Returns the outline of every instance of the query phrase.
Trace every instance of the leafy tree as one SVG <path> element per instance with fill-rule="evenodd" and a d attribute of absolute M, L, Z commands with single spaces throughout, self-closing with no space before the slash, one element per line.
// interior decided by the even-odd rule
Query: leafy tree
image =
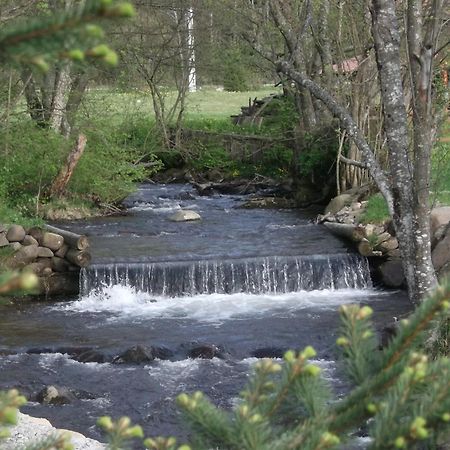
<path fill-rule="evenodd" d="M 311 19 L 310 11 L 312 2 L 308 0 L 300 1 L 269 0 L 256 4 L 255 9 L 254 33 L 247 32 L 247 37 L 259 52 L 274 63 L 279 73 L 295 84 L 296 88 L 300 93 L 306 91 L 322 103 L 337 118 L 362 155 L 364 168 L 369 170 L 374 181 L 385 198 L 395 226 L 410 298 L 417 303 L 436 285 L 436 277 L 431 260 L 430 231 L 429 217 L 430 209 L 430 157 L 441 112 L 434 84 L 437 63 L 448 45 L 445 32 L 448 28 L 445 11 L 448 1 L 438 0 L 424 2 L 417 0 L 397 2 L 393 0 L 373 0 L 362 3 L 367 9 L 367 29 L 371 29 L 371 43 L 377 62 L 377 72 L 379 83 L 378 94 L 381 100 L 384 133 L 388 158 L 387 171 L 382 167 L 366 132 L 355 120 L 344 99 L 340 99 L 332 85 L 328 86 L 321 77 L 313 77 L 308 74 L 303 63 L 307 49 L 297 30 L 305 30 L 309 27 Z M 271 45 L 267 37 L 275 33 L 288 51 L 280 51 L 280 47 Z M 260 19 L 263 13 L 271 20 L 264 22 Z"/>

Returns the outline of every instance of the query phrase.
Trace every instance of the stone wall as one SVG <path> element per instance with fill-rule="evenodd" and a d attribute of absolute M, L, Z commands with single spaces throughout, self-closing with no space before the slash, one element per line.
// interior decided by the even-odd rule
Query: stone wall
<path fill-rule="evenodd" d="M 4 255 L 2 259 L 2 265 L 6 268 L 12 270 L 22 270 L 31 272 L 37 275 L 40 281 L 38 293 L 52 295 L 77 293 L 80 268 L 89 265 L 91 258 L 90 254 L 87 250 L 89 243 L 86 237 L 52 227 L 51 226 L 26 228 L 20 225 L 12 225 L 8 226 L 0 225 L 0 249 L 4 249 Z"/>

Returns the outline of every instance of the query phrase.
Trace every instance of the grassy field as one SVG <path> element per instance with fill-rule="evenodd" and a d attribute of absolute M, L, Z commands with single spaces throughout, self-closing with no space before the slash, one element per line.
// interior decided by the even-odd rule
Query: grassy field
<path fill-rule="evenodd" d="M 112 91 L 108 89 L 92 89 L 87 94 L 83 103 L 81 114 L 94 121 L 105 119 L 110 123 L 120 123 L 125 120 L 137 117 L 147 117 L 151 120 L 154 112 L 150 93 L 143 90 L 136 90 L 129 92 Z M 213 120 L 228 119 L 231 115 L 240 113 L 240 108 L 248 104 L 249 98 L 253 99 L 256 97 L 260 99 L 281 90 L 268 86 L 255 91 L 241 92 L 226 92 L 211 88 L 203 88 L 194 93 L 188 93 L 185 116 L 187 120 Z M 176 94 L 172 91 L 167 91 L 165 95 L 167 100 L 167 107 L 173 104 Z"/>

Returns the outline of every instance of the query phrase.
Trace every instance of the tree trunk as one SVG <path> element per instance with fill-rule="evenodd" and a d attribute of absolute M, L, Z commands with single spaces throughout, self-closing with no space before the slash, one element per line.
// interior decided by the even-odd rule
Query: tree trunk
<path fill-rule="evenodd" d="M 57 132 L 61 132 L 63 127 L 63 123 L 65 119 L 66 106 L 67 102 L 66 99 L 70 86 L 71 79 L 70 78 L 70 68 L 68 64 L 64 64 L 56 70 L 52 101 L 49 122 L 50 128 Z"/>
<path fill-rule="evenodd" d="M 374 38 L 384 115 L 384 125 L 389 151 L 389 159 L 394 207 L 392 215 L 397 235 L 410 297 L 413 302 L 419 302 L 437 283 L 431 260 L 429 213 L 429 179 L 430 175 L 428 147 L 419 148 L 415 156 L 416 163 L 412 165 L 409 156 L 409 141 L 405 100 L 402 83 L 399 23 L 398 25 L 394 0 L 373 0 L 372 15 L 372 33 Z M 415 129 L 415 135 L 421 130 L 425 134 L 424 129 Z"/>
<path fill-rule="evenodd" d="M 66 187 L 69 182 L 75 168 L 85 149 L 87 138 L 81 133 L 78 138 L 75 147 L 71 151 L 68 156 L 66 163 L 61 169 L 59 173 L 53 182 L 50 188 L 50 196 L 60 197 L 64 194 Z"/>
<path fill-rule="evenodd" d="M 69 137 L 73 129 L 75 122 L 75 117 L 78 110 L 89 82 L 89 76 L 85 73 L 78 73 L 73 79 L 66 106 L 66 112 L 64 120 L 63 118 L 61 129 L 62 133 L 65 137 Z"/>

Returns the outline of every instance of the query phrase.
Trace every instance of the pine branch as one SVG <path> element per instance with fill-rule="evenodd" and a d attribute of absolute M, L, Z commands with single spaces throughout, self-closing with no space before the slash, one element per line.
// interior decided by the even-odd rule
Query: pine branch
<path fill-rule="evenodd" d="M 49 15 L 6 27 L 0 33 L 0 61 L 15 61 L 21 63 L 33 64 L 45 70 L 45 66 L 42 62 L 42 56 L 75 59 L 84 59 L 85 52 L 75 47 L 80 44 L 86 46 L 104 36 L 101 28 L 91 24 L 103 20 L 109 20 L 127 17 L 131 17 L 134 13 L 134 9 L 130 3 L 114 3 L 110 0 L 87 0 L 78 7 L 56 14 Z M 88 56 L 106 56 L 105 51 L 98 55 L 85 53 Z"/>
<path fill-rule="evenodd" d="M 436 289 L 430 298 L 417 307 L 416 311 L 407 320 L 400 323 L 398 334 L 384 351 L 379 372 L 364 382 L 361 386 L 357 388 L 338 405 L 333 416 L 331 429 L 337 432 L 350 427 L 355 421 L 360 423 L 362 417 L 370 418 L 370 414 L 367 410 L 367 405 L 371 403 L 371 398 L 385 391 L 399 376 L 404 368 L 405 360 L 418 345 L 424 343 L 427 337 L 425 332 L 429 329 L 435 319 L 449 308 L 450 284 L 448 283 Z"/>

